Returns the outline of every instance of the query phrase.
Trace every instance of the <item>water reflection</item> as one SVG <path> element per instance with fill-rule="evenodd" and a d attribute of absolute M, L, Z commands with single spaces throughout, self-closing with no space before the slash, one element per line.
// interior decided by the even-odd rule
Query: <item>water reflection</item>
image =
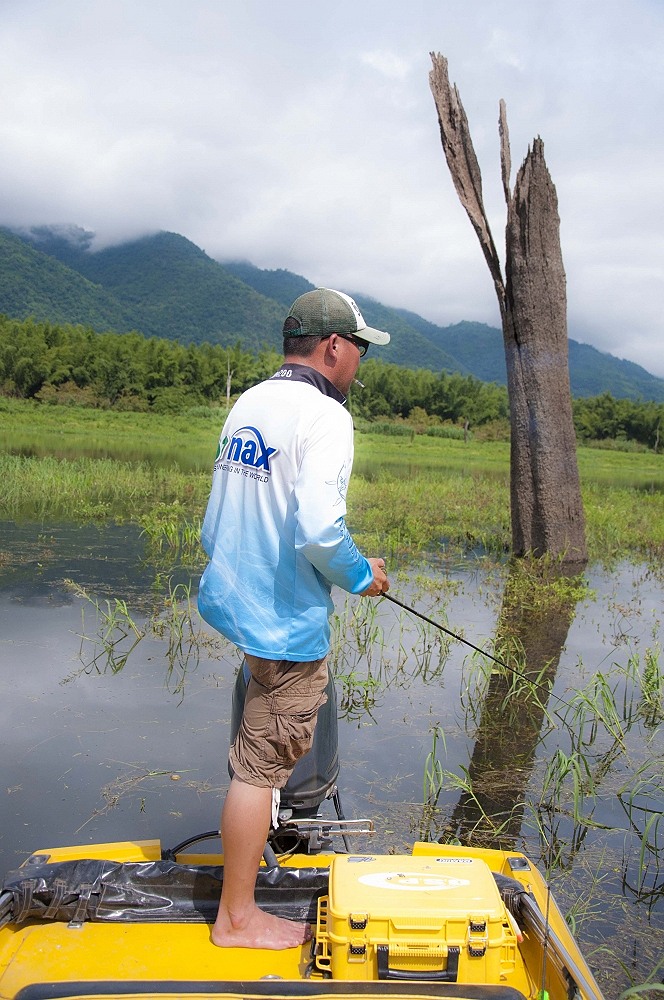
<path fill-rule="evenodd" d="M 43 524 L 28 522 L 0 522 L 0 588 L 13 602 L 35 606 L 45 602 L 50 606 L 75 604 L 74 594 L 64 581 L 68 579 L 84 580 L 91 590 L 102 596 L 124 595 L 129 601 L 144 599 L 150 592 L 156 576 L 154 567 L 135 555 L 142 546 L 139 527 L 130 524 L 118 525 L 109 524 L 99 525 L 66 522 Z"/>
<path fill-rule="evenodd" d="M 486 692 L 477 715 L 477 729 L 474 747 L 468 768 L 469 788 L 463 792 L 452 813 L 446 832 L 466 843 L 490 846 L 498 840 L 506 849 L 515 848 L 522 829 L 526 792 L 540 746 L 549 697 L 581 592 L 578 572 L 564 572 L 557 566 L 529 577 L 524 564 L 511 566 L 505 585 L 494 645 L 497 657 L 505 662 L 510 669 L 502 669 L 492 663 Z M 554 697 L 553 710 L 558 709 Z"/>

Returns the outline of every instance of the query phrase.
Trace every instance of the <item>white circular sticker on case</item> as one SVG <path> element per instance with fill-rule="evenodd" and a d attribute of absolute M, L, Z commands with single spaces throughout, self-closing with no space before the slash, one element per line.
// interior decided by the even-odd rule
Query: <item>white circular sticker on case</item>
<path fill-rule="evenodd" d="M 401 873 L 396 871 L 394 872 L 370 873 L 359 877 L 358 881 L 365 885 L 382 889 L 416 891 L 430 891 L 455 889 L 471 885 L 468 879 L 452 878 L 426 872 L 417 872 Z"/>

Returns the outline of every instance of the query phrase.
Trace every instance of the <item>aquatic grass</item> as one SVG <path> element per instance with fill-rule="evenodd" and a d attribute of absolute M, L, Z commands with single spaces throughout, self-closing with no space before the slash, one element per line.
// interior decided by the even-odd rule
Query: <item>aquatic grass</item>
<path fill-rule="evenodd" d="M 502 598 L 503 609 L 523 615 L 527 612 L 531 619 L 535 616 L 548 616 L 558 608 L 566 609 L 570 606 L 574 607 L 582 600 L 594 597 L 593 593 L 583 572 L 570 571 L 562 562 L 561 558 L 546 554 L 540 558 L 527 557 L 509 560 L 509 573 L 506 578 Z"/>
<path fill-rule="evenodd" d="M 565 794 L 565 789 L 571 782 L 571 792 L 572 816 L 576 825 L 585 821 L 583 808 L 587 798 L 594 797 L 595 786 L 587 758 L 575 751 L 567 755 L 560 747 L 548 763 L 545 770 L 539 806 L 552 813 L 558 811 Z"/>
<path fill-rule="evenodd" d="M 624 723 L 630 721 L 624 719 L 617 706 L 616 693 L 620 686 L 617 681 L 612 687 L 607 674 L 597 672 L 590 680 L 586 686 L 571 694 L 567 702 L 569 712 L 564 716 L 570 732 L 578 734 L 578 745 L 588 749 L 594 745 L 601 730 L 607 733 L 616 744 L 624 748 L 626 731 Z"/>
<path fill-rule="evenodd" d="M 148 513 L 140 517 L 142 532 L 148 543 L 148 551 L 152 562 L 157 565 L 161 563 L 172 565 L 175 560 L 182 566 L 196 567 L 205 565 L 206 557 L 201 544 L 201 531 L 202 521 L 200 517 L 189 518 L 182 510 L 179 501 L 170 504 L 159 503 Z"/>
<path fill-rule="evenodd" d="M 384 643 L 383 631 L 377 620 L 377 614 L 378 606 L 376 601 L 372 599 L 366 599 L 353 603 L 353 613 L 350 620 L 353 643 L 361 657 L 365 656 L 370 666 L 373 656 L 379 655 Z"/>
<path fill-rule="evenodd" d="M 376 620 L 376 603 L 371 599 L 361 600 L 345 595 L 342 604 L 336 608 L 331 619 L 331 642 L 329 658 L 331 672 L 340 690 L 338 711 L 340 717 L 361 725 L 367 716 L 375 723 L 373 712 L 380 694 L 384 687 L 379 678 L 373 676 L 371 663 L 374 657 L 382 658 L 384 640 L 382 630 Z M 364 667 L 359 665 L 364 660 Z"/>
<path fill-rule="evenodd" d="M 585 482 L 583 489 L 583 497 L 586 519 L 586 526 L 592 558 L 610 561 L 623 557 L 627 553 L 638 553 L 651 560 L 661 568 L 664 555 L 664 493 L 661 488 L 652 492 L 627 486 L 605 485 L 595 482 Z"/>
<path fill-rule="evenodd" d="M 533 717 L 541 719 L 539 741 L 543 741 L 548 732 L 562 720 L 555 699 L 553 706 L 549 708 L 548 697 L 553 685 L 552 679 L 548 673 L 548 663 L 537 672 L 531 671 L 525 672 L 496 668 L 494 673 L 502 675 L 503 681 L 502 699 L 499 704 L 500 719 L 502 727 L 517 723 L 529 714 Z"/>
<path fill-rule="evenodd" d="M 659 993 L 664 993 L 664 953 L 661 948 L 657 948 L 656 941 L 654 951 L 649 949 L 641 936 L 640 951 L 638 966 L 635 962 L 636 955 L 634 954 L 631 961 L 624 960 L 612 950 L 605 946 L 597 948 L 595 953 L 604 965 L 608 958 L 617 964 L 626 981 L 632 984 L 618 995 L 617 1000 L 626 1000 L 630 997 L 655 996 Z M 644 959 L 651 959 L 654 964 L 645 979 L 641 979 L 641 973 Z"/>
<path fill-rule="evenodd" d="M 576 895 L 571 905 L 565 912 L 565 919 L 573 935 L 578 938 L 584 925 L 600 918 L 605 904 L 601 896 L 603 886 L 610 878 L 608 870 L 612 861 L 607 856 L 607 852 L 603 850 L 590 871 L 586 867 L 584 882 L 584 892 Z"/>
<path fill-rule="evenodd" d="M 542 747 L 536 765 L 538 776 L 529 795 L 512 800 L 512 809 L 500 814 L 484 805 L 498 801 L 492 791 L 503 781 L 510 782 L 510 774 L 477 772 L 472 780 L 473 768 L 461 767 L 462 776 L 449 775 L 444 767 L 436 767 L 430 753 L 424 763 L 423 794 L 423 824 L 428 831 L 436 821 L 446 830 L 445 836 L 462 836 L 463 843 L 485 841 L 516 833 L 510 824 L 515 821 L 523 837 L 529 838 L 529 829 L 539 837 L 542 864 L 550 871 L 571 869 L 590 832 L 614 830 L 594 817 L 602 786 L 612 774 L 610 786 L 601 793 L 604 798 L 615 796 L 615 776 L 623 772 L 629 776 L 619 793 L 629 823 L 625 834 L 637 838 L 637 872 L 634 893 L 647 903 L 661 898 L 662 886 L 660 877 L 664 831 L 664 815 L 651 804 L 661 802 L 664 792 L 662 763 L 648 756 L 642 768 L 636 770 L 627 750 L 626 737 L 629 728 L 643 716 L 631 709 L 634 693 L 641 695 L 642 674 L 635 666 L 639 659 L 631 656 L 629 670 L 617 661 L 608 671 L 595 674 L 586 685 L 559 702 L 558 724 L 563 723 L 571 748 L 555 747 L 550 757 L 546 751 L 547 729 L 540 730 L 536 741 Z M 466 713 L 466 732 L 472 722 L 477 729 L 476 739 L 485 742 L 501 739 L 501 728 L 510 718 L 523 720 L 524 705 L 543 711 L 539 697 L 543 677 L 537 677 L 535 693 L 527 687 L 527 678 L 512 675 L 478 652 L 464 661 L 461 687 Z M 434 816 L 429 791 L 435 791 L 438 804 L 441 775 L 447 791 L 461 791 L 452 826 L 440 809 Z M 648 680 L 655 694 L 659 691 L 657 656 L 648 655 Z M 626 843 L 625 874 L 635 866 L 635 849 Z M 519 663 L 519 647 L 511 652 L 502 650 L 502 655 Z M 492 786 L 485 795 L 484 782 Z M 521 828 L 520 812 L 526 822 Z"/>
<path fill-rule="evenodd" d="M 456 639 L 431 623 L 409 615 L 406 609 L 400 609 L 393 628 L 390 632 L 388 649 L 391 656 L 389 661 L 383 656 L 378 667 L 384 676 L 387 685 L 405 686 L 415 679 L 428 683 L 441 678 L 451 648 Z M 436 613 L 441 623 L 447 622 L 446 608 L 437 602 Z M 384 600 L 385 607 L 393 612 L 396 606 Z"/>
<path fill-rule="evenodd" d="M 414 624 L 417 631 L 417 637 L 412 647 L 411 655 L 414 661 L 414 668 L 409 673 L 410 678 L 418 678 L 427 683 L 440 679 L 454 641 L 451 637 L 427 624 L 418 621 Z M 447 622 L 447 616 L 439 610 L 438 613 L 442 622 Z"/>
<path fill-rule="evenodd" d="M 523 719 L 528 712 L 538 713 L 550 729 L 556 725 L 553 716 L 559 714 L 547 705 L 548 695 L 551 689 L 551 681 L 547 676 L 547 664 L 538 671 L 528 670 L 520 640 L 514 637 L 494 647 L 492 654 L 475 651 L 464 659 L 462 670 L 462 686 L 460 694 L 460 701 L 465 714 L 466 727 L 483 725 L 495 728 L 496 734 Z M 483 706 L 491 703 L 492 713 L 488 722 L 482 715 Z"/>
<path fill-rule="evenodd" d="M 363 714 L 367 714 L 373 720 L 371 713 L 379 693 L 389 688 L 394 675 L 387 661 L 385 649 L 387 640 L 382 626 L 378 620 L 379 602 L 371 598 L 361 599 L 345 594 L 335 609 L 331 619 L 331 634 L 330 663 L 333 676 L 342 688 L 341 709 L 344 718 L 360 722 Z M 374 674 L 374 664 L 378 665 L 376 674 Z"/>
<path fill-rule="evenodd" d="M 418 840 L 429 842 L 433 840 L 433 832 L 438 816 L 438 801 L 445 784 L 445 773 L 438 757 L 438 743 L 441 742 L 446 753 L 445 734 L 443 729 L 439 724 L 430 728 L 432 739 L 432 746 L 425 760 L 423 777 L 422 796 L 423 803 L 419 823 Z"/>
<path fill-rule="evenodd" d="M 367 550 L 373 550 L 393 556 L 400 551 L 415 552 L 449 544 L 467 550 L 476 547 L 503 555 L 509 544 L 509 514 L 500 490 L 493 482 L 456 474 L 442 476 L 434 472 L 404 478 L 389 472 L 380 472 L 369 480 L 359 474 L 351 480 L 349 507 L 360 544 Z"/>
<path fill-rule="evenodd" d="M 415 678 L 429 683 L 440 678 L 446 661 L 451 640 L 434 628 L 416 621 L 405 626 L 405 612 L 401 612 L 394 622 L 386 622 L 382 613 L 386 606 L 391 614 L 394 607 L 376 599 L 344 595 L 336 606 L 331 619 L 330 665 L 334 677 L 341 689 L 341 713 L 344 718 L 360 723 L 364 714 L 374 721 L 372 711 L 377 704 L 378 696 L 392 688 L 408 687 Z M 410 635 L 406 645 L 405 635 Z"/>
<path fill-rule="evenodd" d="M 330 662 L 341 671 L 341 665 L 350 661 L 354 664 L 365 656 L 369 665 L 373 657 L 381 657 L 384 644 L 384 635 L 376 617 L 377 605 L 373 599 L 362 599 L 343 593 L 343 600 L 336 606 L 330 619 L 331 635 Z"/>
<path fill-rule="evenodd" d="M 438 758 L 438 742 L 441 741 L 446 752 L 445 736 L 444 731 L 440 725 L 435 725 L 430 730 L 432 737 L 432 746 L 425 760 L 423 783 L 423 802 L 426 807 L 431 808 L 435 807 L 443 787 L 444 779 L 444 774 L 442 766 Z"/>
<path fill-rule="evenodd" d="M 594 821 L 592 817 L 579 814 L 575 819 L 572 811 L 562 803 L 553 807 L 551 803 L 537 803 L 526 800 L 524 813 L 526 822 L 530 824 L 539 838 L 539 861 L 546 873 L 546 878 L 552 878 L 557 873 L 563 876 L 572 871 L 585 846 L 589 834 L 594 831 L 613 832 L 613 827 Z"/>
<path fill-rule="evenodd" d="M 364 477 L 361 472 L 354 475 L 349 492 L 349 508 L 353 525 L 363 546 L 383 553 L 389 557 L 426 550 L 456 549 L 467 554 L 488 554 L 501 559 L 509 551 L 511 538 L 508 485 L 494 476 L 450 471 L 444 469 L 416 471 L 407 476 L 381 468 L 370 476 Z M 664 494 L 590 482 L 584 490 L 588 542 L 591 560 L 610 564 L 626 556 L 645 558 L 661 569 L 664 552 Z M 565 600 L 564 585 L 557 584 L 559 601 Z"/>
<path fill-rule="evenodd" d="M 472 723 L 477 726 L 480 720 L 481 708 L 486 700 L 491 677 L 494 670 L 494 664 L 486 655 L 476 652 L 464 658 L 462 664 L 460 698 L 460 704 L 465 714 L 465 723 L 467 727 Z"/>
<path fill-rule="evenodd" d="M 631 774 L 629 778 L 617 792 L 617 797 L 625 813 L 629 828 L 636 836 L 639 842 L 639 860 L 638 873 L 639 889 L 643 888 L 647 863 L 654 863 L 658 875 L 664 862 L 664 811 L 651 807 L 650 802 L 662 802 L 664 794 L 664 764 L 660 759 L 656 762 L 649 760 L 644 763 Z"/>
<path fill-rule="evenodd" d="M 82 624 L 82 632 L 77 635 L 80 640 L 79 656 L 86 671 L 94 667 L 99 673 L 109 668 L 112 673 L 116 673 L 124 668 L 131 654 L 147 633 L 135 623 L 129 612 L 126 601 L 119 599 L 101 601 L 90 596 L 85 589 L 70 580 L 65 580 L 65 584 L 79 597 L 88 602 L 94 609 L 96 620 L 96 635 L 93 641 L 85 632 L 85 605 L 81 608 Z M 92 642 L 92 651 L 89 656 L 83 651 Z"/>
<path fill-rule="evenodd" d="M 220 655 L 231 644 L 216 634 L 212 635 L 204 629 L 193 600 L 191 582 L 173 585 L 171 578 L 166 581 L 167 590 L 140 626 L 134 619 L 125 601 L 118 598 L 102 601 L 93 596 L 83 587 L 70 580 L 64 582 L 82 602 L 82 632 L 77 634 L 80 640 L 79 656 L 85 672 L 93 670 L 102 673 L 109 669 L 114 674 L 124 669 L 140 643 L 147 638 L 166 643 L 164 684 L 168 691 L 183 698 L 188 671 L 198 666 L 202 653 Z M 86 628 L 85 608 L 93 612 L 92 629 Z"/>
<path fill-rule="evenodd" d="M 191 582 L 178 584 L 174 587 L 169 579 L 168 584 L 168 593 L 164 596 L 163 609 L 153 616 L 150 622 L 151 631 L 156 638 L 165 639 L 167 643 L 166 661 L 167 665 L 165 684 L 172 693 L 184 696 L 185 681 L 188 669 L 197 667 L 200 661 L 201 651 L 203 647 L 208 645 L 208 637 L 200 630 L 200 620 L 195 606 L 192 602 Z"/>
<path fill-rule="evenodd" d="M 620 994 L 618 1000 L 627 1000 L 632 997 L 652 993 L 664 993 L 664 983 L 654 980 L 635 985 L 627 989 Z M 664 964 L 664 960 L 657 965 L 654 974 L 658 974 Z M 627 972 L 627 967 L 625 963 L 621 963 L 625 972 Z"/>
<path fill-rule="evenodd" d="M 641 700 L 639 708 L 646 727 L 653 730 L 664 721 L 664 672 L 660 664 L 661 649 L 658 645 L 653 648 L 647 648 L 643 655 L 645 661 L 641 681 Z"/>
<path fill-rule="evenodd" d="M 661 891 L 661 886 L 655 887 L 646 885 L 650 861 L 654 860 L 656 868 L 656 875 L 659 876 L 661 869 L 661 842 L 664 831 L 664 814 L 654 811 L 649 814 L 644 827 L 639 849 L 637 895 L 641 898 L 651 895 L 656 903 Z"/>
<path fill-rule="evenodd" d="M 365 723 L 367 715 L 374 725 L 377 721 L 373 713 L 380 703 L 379 697 L 382 692 L 380 681 L 369 673 L 365 675 L 358 671 L 351 670 L 347 672 L 335 672 L 334 679 L 341 689 L 338 707 L 338 716 L 347 721 L 357 723 L 358 727 Z"/>
<path fill-rule="evenodd" d="M 664 719 L 664 675 L 660 663 L 661 649 L 657 641 L 654 646 L 645 648 L 642 652 L 627 645 L 629 652 L 625 665 L 618 662 L 614 663 L 615 672 L 624 678 L 623 699 L 621 712 L 623 721 L 630 727 L 637 721 L 641 720 L 645 728 L 655 734 Z"/>
<path fill-rule="evenodd" d="M 91 815 L 79 826 L 75 833 L 79 833 L 92 821 L 106 814 L 117 807 L 121 801 L 132 798 L 135 792 L 143 792 L 138 801 L 139 812 L 146 812 L 147 791 L 157 793 L 158 789 L 151 786 L 156 780 L 166 778 L 172 781 L 179 781 L 187 771 L 174 771 L 163 769 L 147 769 L 143 766 L 135 763 L 113 762 L 122 764 L 130 769 L 128 773 L 118 775 L 99 790 L 104 805 L 93 810 Z M 185 784 L 196 789 L 198 793 L 211 791 L 210 783 L 194 780 L 188 780 Z M 220 789 L 213 789 L 218 793 Z"/>
<path fill-rule="evenodd" d="M 507 814 L 503 816 L 489 813 L 485 808 L 483 794 L 476 786 L 469 769 L 461 764 L 457 773 L 444 768 L 440 770 L 441 789 L 455 794 L 460 804 L 457 808 L 457 826 L 453 826 L 443 817 L 439 817 L 443 828 L 439 840 L 446 843 L 459 842 L 472 846 L 494 847 L 501 845 L 501 838 L 506 837 L 509 842 L 513 839 L 510 831 L 513 815 L 521 813 L 522 802 L 515 802 Z M 498 777 L 493 774 L 485 776 L 486 781 L 494 782 Z M 425 803 L 425 814 L 431 810 Z"/>
<path fill-rule="evenodd" d="M 209 476 L 185 474 L 176 469 L 155 468 L 143 463 L 135 464 L 104 459 L 81 458 L 74 461 L 59 460 L 51 457 L 41 459 L 0 454 L 0 509 L 5 517 L 43 518 L 48 517 L 63 517 L 80 520 L 138 520 L 156 504 L 170 504 L 178 518 L 202 515 L 209 491 Z"/>

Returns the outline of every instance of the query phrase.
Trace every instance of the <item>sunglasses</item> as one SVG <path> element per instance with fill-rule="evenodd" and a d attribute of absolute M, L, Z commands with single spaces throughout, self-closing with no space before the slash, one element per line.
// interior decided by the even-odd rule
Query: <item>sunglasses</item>
<path fill-rule="evenodd" d="M 356 337 L 352 334 L 344 334 L 336 333 L 340 338 L 348 340 L 356 346 L 359 352 L 360 357 L 365 356 L 369 348 L 369 343 Z M 324 339 L 328 339 L 332 334 L 328 334 Z"/>

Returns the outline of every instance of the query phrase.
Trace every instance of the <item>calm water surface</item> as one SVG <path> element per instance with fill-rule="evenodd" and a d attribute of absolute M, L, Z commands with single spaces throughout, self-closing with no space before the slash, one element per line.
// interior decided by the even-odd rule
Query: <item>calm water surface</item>
<path fill-rule="evenodd" d="M 478 559 L 440 558 L 435 565 L 391 569 L 394 595 L 483 648 L 490 648 L 497 629 L 508 627 L 524 647 L 529 668 L 554 684 L 548 704 L 552 722 L 526 698 L 516 711 L 505 709 L 504 679 L 482 675 L 469 650 L 387 602 L 376 604 L 338 594 L 334 663 L 340 711 L 341 796 L 347 817 L 372 817 L 378 830 L 375 841 L 358 840 L 357 850 L 402 849 L 414 839 L 468 834 L 488 812 L 506 843 L 525 849 L 543 867 L 551 858 L 537 828 L 544 828 L 557 859 L 552 879 L 557 900 L 573 915 L 576 932 L 608 998 L 651 976 L 661 980 L 664 949 L 664 818 L 664 747 L 661 696 L 649 715 L 644 685 L 629 673 L 635 662 L 664 669 L 659 645 L 664 601 L 663 575 L 641 566 L 592 567 L 586 574 L 589 589 L 580 601 L 565 600 L 553 611 L 523 608 L 519 617 L 506 619 L 502 600 L 508 569 Z M 227 643 L 183 645 L 178 656 L 168 655 L 169 630 L 141 639 L 122 669 L 112 672 L 97 640 L 108 625 L 103 616 L 119 598 L 141 628 L 156 608 L 163 608 L 165 581 L 189 583 L 190 573 L 153 561 L 136 527 L 0 522 L 0 709 L 3 733 L 0 868 L 13 868 L 35 849 L 64 844 L 157 837 L 169 848 L 194 833 L 215 828 L 228 779 L 226 767 L 231 691 L 239 657 Z M 587 793 L 576 802 L 571 771 L 558 796 L 548 768 L 570 752 L 570 739 L 561 721 L 567 705 L 601 671 L 624 718 L 621 733 L 602 723 L 586 726 Z M 427 806 L 426 762 L 434 746 L 440 769 L 449 773 Z M 474 796 L 452 781 L 450 775 L 472 778 Z M 69 580 L 84 588 L 100 609 L 72 589 Z M 116 647 L 126 652 L 133 641 L 132 633 Z"/>

